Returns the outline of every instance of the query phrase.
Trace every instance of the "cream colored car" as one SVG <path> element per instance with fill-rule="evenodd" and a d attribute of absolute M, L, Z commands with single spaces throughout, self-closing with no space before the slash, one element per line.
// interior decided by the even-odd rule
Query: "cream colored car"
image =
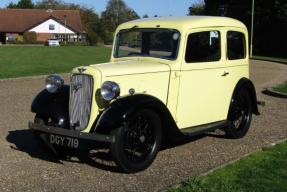
<path fill-rule="evenodd" d="M 257 104 L 255 89 L 249 77 L 248 33 L 245 25 L 238 21 L 230 18 L 220 17 L 192 16 L 194 17 L 168 17 L 137 20 L 125 23 L 119 26 L 116 32 L 111 59 L 109 63 L 98 64 L 78 67 L 71 72 L 71 85 L 64 85 L 63 79 L 57 75 L 50 75 L 46 81 L 46 87 L 33 101 L 32 110 L 36 115 L 34 122 L 28 126 L 56 153 L 65 149 L 87 149 L 86 142 L 94 145 L 95 141 L 109 143 L 111 153 L 118 166 L 127 172 L 137 172 L 145 169 L 152 163 L 160 149 L 162 141 L 169 142 L 174 138 L 183 134 L 194 135 L 216 129 L 223 129 L 231 138 L 241 138 L 248 132 L 252 117 L 252 113 L 259 114 Z"/>

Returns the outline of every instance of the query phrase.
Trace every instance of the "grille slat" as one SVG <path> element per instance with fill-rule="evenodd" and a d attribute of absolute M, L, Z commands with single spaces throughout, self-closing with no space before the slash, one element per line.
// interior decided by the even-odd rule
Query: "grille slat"
<path fill-rule="evenodd" d="M 70 98 L 70 126 L 77 130 L 84 130 L 87 126 L 88 125 L 91 111 L 92 98 L 93 92 L 93 79 L 91 76 L 85 75 L 75 75 L 71 77 Z"/>

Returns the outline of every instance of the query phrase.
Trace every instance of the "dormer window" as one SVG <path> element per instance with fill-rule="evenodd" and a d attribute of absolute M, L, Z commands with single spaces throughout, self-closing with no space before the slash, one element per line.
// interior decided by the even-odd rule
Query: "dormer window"
<path fill-rule="evenodd" d="M 55 30 L 55 25 L 54 24 L 50 24 L 49 26 L 49 30 Z"/>

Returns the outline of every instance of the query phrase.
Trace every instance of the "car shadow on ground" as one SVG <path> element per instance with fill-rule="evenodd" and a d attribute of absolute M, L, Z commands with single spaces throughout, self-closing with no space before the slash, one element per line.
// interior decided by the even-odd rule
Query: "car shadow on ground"
<path fill-rule="evenodd" d="M 47 146 L 44 146 L 37 142 L 37 140 L 34 135 L 33 131 L 27 129 L 25 130 L 20 130 L 10 131 L 6 139 L 10 144 L 11 149 L 27 153 L 31 157 L 55 163 L 63 164 L 65 161 L 77 163 L 84 163 L 90 166 L 100 169 L 112 172 L 122 173 L 120 169 L 115 164 L 110 153 L 109 146 L 106 144 L 99 144 L 92 148 L 82 151 L 61 151 L 61 155 L 57 155 L 52 152 Z M 164 141 L 162 146 L 161 151 L 174 148 L 182 145 L 187 144 L 207 136 L 214 136 L 216 135 L 203 134 L 196 136 L 184 136 L 182 135 L 172 139 L 173 140 Z"/>
<path fill-rule="evenodd" d="M 24 152 L 33 158 L 35 158 L 55 163 L 64 164 L 62 163 L 66 161 L 78 163 L 85 163 L 89 165 L 97 168 L 114 172 L 120 172 L 120 171 L 113 162 L 107 146 L 103 145 L 99 145 L 94 149 L 89 152 L 87 150 L 79 152 L 80 151 L 62 151 L 58 154 L 54 154 L 51 149 L 47 146 L 43 145 L 43 143 L 39 143 L 32 130 L 27 129 L 25 130 L 21 130 L 9 131 L 8 135 L 5 139 L 11 144 L 10 147 L 13 150 Z"/>
<path fill-rule="evenodd" d="M 16 130 L 14 131 L 9 131 L 9 133 L 6 139 L 11 145 L 10 146 L 11 149 L 19 151 L 26 152 L 30 156 L 34 158 L 38 158 L 44 160 L 56 163 L 61 163 L 60 161 L 52 156 L 51 157 L 51 153 L 47 153 L 42 150 L 38 144 L 34 137 L 33 131 L 31 130 Z"/>

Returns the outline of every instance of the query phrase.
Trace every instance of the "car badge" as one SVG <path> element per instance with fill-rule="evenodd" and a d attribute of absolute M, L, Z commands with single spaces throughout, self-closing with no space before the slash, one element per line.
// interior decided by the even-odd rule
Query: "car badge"
<path fill-rule="evenodd" d="M 83 67 L 79 67 L 81 68 L 78 68 L 79 73 L 81 74 L 85 71 L 87 70 Z"/>
<path fill-rule="evenodd" d="M 77 92 L 81 87 L 82 89 L 82 84 L 80 83 L 76 83 L 78 84 L 73 84 L 73 91 Z"/>

